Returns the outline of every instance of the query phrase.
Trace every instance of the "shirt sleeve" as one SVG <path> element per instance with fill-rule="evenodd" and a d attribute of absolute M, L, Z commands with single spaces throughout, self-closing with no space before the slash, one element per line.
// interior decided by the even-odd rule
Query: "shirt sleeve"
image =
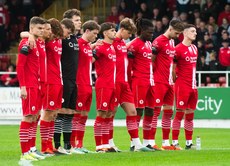
<path fill-rule="evenodd" d="M 17 74 L 20 86 L 25 86 L 25 72 L 24 67 L 27 61 L 27 57 L 29 52 L 29 48 L 28 47 L 25 43 L 24 45 L 20 45 L 19 47 L 19 51 L 17 65 Z"/>
<path fill-rule="evenodd" d="M 132 40 L 134 41 L 130 41 L 132 42 L 128 44 L 127 47 L 128 54 L 128 58 L 135 58 L 135 54 L 137 51 L 137 47 L 135 45 L 135 40 Z"/>
<path fill-rule="evenodd" d="M 93 58 L 94 56 L 95 60 L 98 60 L 100 57 L 101 53 L 100 49 L 101 51 L 100 47 L 97 46 L 93 51 L 92 54 L 93 52 Z"/>
<path fill-rule="evenodd" d="M 158 53 L 160 49 L 159 44 L 157 40 L 154 40 L 152 43 L 152 52 L 154 55 L 158 55 L 156 54 Z"/>

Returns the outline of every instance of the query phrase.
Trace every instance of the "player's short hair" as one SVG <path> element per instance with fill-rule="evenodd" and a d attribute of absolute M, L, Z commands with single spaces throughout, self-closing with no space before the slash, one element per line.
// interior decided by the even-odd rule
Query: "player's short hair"
<path fill-rule="evenodd" d="M 184 29 L 195 28 L 196 28 L 195 25 L 191 24 L 184 24 Z"/>
<path fill-rule="evenodd" d="M 63 18 L 73 19 L 71 18 L 75 15 L 76 16 L 80 16 L 81 18 L 81 14 L 80 10 L 76 9 L 70 9 L 66 11 L 63 13 Z"/>
<path fill-rule="evenodd" d="M 136 33 L 137 28 L 136 27 L 132 19 L 125 17 L 127 18 L 125 18 L 121 21 L 119 26 L 120 28 L 124 28 L 124 29 L 129 31 L 133 34 Z"/>
<path fill-rule="evenodd" d="M 50 23 L 52 32 L 54 35 L 54 37 L 58 38 L 62 38 L 63 36 L 63 30 L 61 24 L 57 19 L 53 18 L 52 18 L 48 20 Z"/>
<path fill-rule="evenodd" d="M 137 30 L 137 34 L 138 36 L 142 34 L 140 33 L 150 27 L 154 28 L 152 27 L 154 27 L 152 23 L 149 19 L 141 18 L 139 19 L 137 19 L 136 24 Z"/>
<path fill-rule="evenodd" d="M 30 25 L 35 24 L 45 24 L 46 22 L 46 20 L 44 18 L 36 16 L 35 16 L 31 18 L 29 23 Z"/>
<path fill-rule="evenodd" d="M 181 32 L 184 30 L 184 23 L 181 21 L 177 19 L 174 19 L 170 21 L 169 26 L 170 26 L 175 30 Z"/>
<path fill-rule="evenodd" d="M 91 30 L 95 30 L 95 29 L 99 31 L 100 31 L 100 27 L 101 29 L 100 24 L 99 26 L 97 22 L 92 20 L 89 20 L 85 22 L 82 26 L 83 32 L 85 32 L 88 28 L 91 32 Z"/>
<path fill-rule="evenodd" d="M 70 30 L 73 35 L 75 31 L 75 27 L 74 24 L 71 19 L 65 18 L 61 21 L 61 25 L 62 23 L 66 28 Z"/>
<path fill-rule="evenodd" d="M 107 22 L 103 23 L 99 26 L 101 26 L 100 32 L 100 36 L 101 34 L 103 38 L 104 37 L 103 32 L 113 28 L 115 29 L 116 28 L 116 24 L 115 24 L 111 22 Z"/>

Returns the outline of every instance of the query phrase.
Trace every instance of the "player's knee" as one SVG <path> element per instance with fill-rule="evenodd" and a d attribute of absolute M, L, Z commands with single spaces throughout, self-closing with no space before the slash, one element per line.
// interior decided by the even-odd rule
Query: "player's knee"
<path fill-rule="evenodd" d="M 126 112 L 127 116 L 136 116 L 137 114 L 136 110 L 134 109 L 132 110 L 130 110 Z"/>
<path fill-rule="evenodd" d="M 102 118 L 106 118 L 107 115 L 107 111 L 98 110 L 97 112 L 97 116 L 101 117 Z"/>
<path fill-rule="evenodd" d="M 81 111 L 81 116 L 88 116 L 88 111 Z"/>
<path fill-rule="evenodd" d="M 185 115 L 185 119 L 189 121 L 192 121 L 194 118 L 194 112 L 190 113 L 186 113 Z"/>
<path fill-rule="evenodd" d="M 164 105 L 163 108 L 163 110 L 172 110 L 173 108 L 173 107 L 168 105 Z"/>
<path fill-rule="evenodd" d="M 22 121 L 25 121 L 31 123 L 33 120 L 33 116 L 32 115 L 28 115 L 23 117 Z"/>

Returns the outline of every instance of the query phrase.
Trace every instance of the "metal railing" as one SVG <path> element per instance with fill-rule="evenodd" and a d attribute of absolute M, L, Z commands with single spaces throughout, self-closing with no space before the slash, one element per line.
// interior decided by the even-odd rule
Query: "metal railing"
<path fill-rule="evenodd" d="M 198 71 L 196 72 L 198 75 L 198 81 L 197 79 L 198 83 L 198 87 L 203 87 L 201 82 L 202 74 L 225 74 L 226 81 L 225 82 L 225 87 L 228 87 L 229 85 L 228 86 L 229 82 L 229 77 L 230 71 Z"/>

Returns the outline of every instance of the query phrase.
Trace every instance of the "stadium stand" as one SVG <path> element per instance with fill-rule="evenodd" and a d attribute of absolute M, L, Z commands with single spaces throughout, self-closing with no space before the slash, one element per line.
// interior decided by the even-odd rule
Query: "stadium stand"
<path fill-rule="evenodd" d="M 221 65 L 218 58 L 219 51 L 222 46 L 222 41 L 229 40 L 230 26 L 230 5 L 227 0 L 209 0 L 205 1 L 191 0 L 187 3 L 182 5 L 175 0 L 156 1 L 148 0 L 137 0 L 133 3 L 129 3 L 129 0 L 113 0 L 109 1 L 103 0 L 90 0 L 83 4 L 80 0 L 71 0 L 63 1 L 59 0 L 53 1 L 49 0 L 43 1 L 42 0 L 30 1 L 30 4 L 23 4 L 22 1 L 16 0 L 4 0 L 0 5 L 0 13 L 3 13 L 0 18 L 0 29 L 2 24 L 6 27 L 0 32 L 6 36 L 0 44 L 0 53 L 6 53 L 12 46 L 17 45 L 19 38 L 19 32 L 26 30 L 29 18 L 22 10 L 26 9 L 29 10 L 32 15 L 40 15 L 46 18 L 56 17 L 60 20 L 63 6 L 70 8 L 79 8 L 82 12 L 82 21 L 95 18 L 97 15 L 97 21 L 100 23 L 104 22 L 109 16 L 112 10 L 116 8 L 118 16 L 128 16 L 134 19 L 139 17 L 151 19 L 156 29 L 161 28 L 158 33 L 154 33 L 154 38 L 164 32 L 168 25 L 168 21 L 173 18 L 181 19 L 185 22 L 195 24 L 197 28 L 197 40 L 195 43 L 199 49 L 199 53 L 197 67 L 197 71 L 225 71 L 229 68 Z M 220 74 L 214 80 L 210 74 L 202 74 L 202 85 L 218 86 L 218 83 L 222 88 L 226 83 L 226 79 L 224 75 Z M 4 70 L 9 62 L 11 62 L 15 64 L 16 58 L 12 60 L 5 58 L 5 56 L 0 54 L 0 70 Z M 14 48 L 11 52 L 15 53 L 18 51 Z M 49 6 L 49 11 L 44 12 Z M 1 20 L 5 20 L 5 22 L 1 24 Z M 30 7 L 24 5 L 29 5 Z M 5 17 L 6 19 L 1 19 Z"/>

